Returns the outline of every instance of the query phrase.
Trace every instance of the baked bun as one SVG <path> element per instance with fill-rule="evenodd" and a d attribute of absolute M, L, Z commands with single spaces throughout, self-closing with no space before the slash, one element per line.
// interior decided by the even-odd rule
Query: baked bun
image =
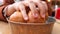
<path fill-rule="evenodd" d="M 10 21 L 19 22 L 25 22 L 21 13 L 22 12 L 17 11 L 15 12 L 11 15 L 9 19 Z"/>

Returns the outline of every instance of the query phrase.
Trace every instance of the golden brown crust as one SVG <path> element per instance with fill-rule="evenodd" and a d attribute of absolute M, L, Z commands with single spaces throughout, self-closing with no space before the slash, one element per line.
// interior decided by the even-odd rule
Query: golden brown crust
<path fill-rule="evenodd" d="M 9 19 L 10 21 L 19 22 L 25 22 L 21 13 L 22 12 L 17 11 L 15 12 L 11 15 Z"/>

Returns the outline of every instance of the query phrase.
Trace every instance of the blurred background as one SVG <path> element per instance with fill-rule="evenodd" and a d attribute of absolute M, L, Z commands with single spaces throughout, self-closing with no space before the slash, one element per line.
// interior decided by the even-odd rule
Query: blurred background
<path fill-rule="evenodd" d="M 59 6 L 60 8 L 60 0 L 43 0 L 41 1 L 46 1 L 47 5 L 48 3 L 49 9 L 49 15 L 54 17 L 55 15 L 56 10 Z M 8 23 L 1 21 L 0 22 L 0 34 L 11 34 L 11 31 Z M 60 34 L 60 24 L 57 22 L 55 22 L 53 29 L 52 34 Z M 24 1 L 22 0 L 15 0 L 15 2 Z M 0 3 L 1 3 L 1 2 L 0 1 Z"/>

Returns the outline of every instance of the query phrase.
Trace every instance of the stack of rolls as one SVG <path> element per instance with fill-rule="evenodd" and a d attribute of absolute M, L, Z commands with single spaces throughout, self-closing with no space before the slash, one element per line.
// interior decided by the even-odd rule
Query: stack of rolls
<path fill-rule="evenodd" d="M 45 23 L 45 22 L 48 18 L 48 8 L 46 2 L 42 1 L 39 3 L 38 1 L 37 3 L 31 2 L 25 3 L 27 2 L 22 2 L 24 5 L 28 16 L 28 20 L 26 22 L 24 19 L 22 15 L 21 11 L 16 11 L 10 16 L 9 20 L 12 21 L 17 22 L 21 22 L 26 23 L 24 22 L 31 23 Z M 27 5 L 26 6 L 26 4 L 27 4 Z M 22 6 L 21 5 L 21 7 L 22 7 Z M 27 7 L 28 7 L 28 8 L 27 9 Z M 34 16 L 35 16 L 35 17 L 34 18 Z"/>

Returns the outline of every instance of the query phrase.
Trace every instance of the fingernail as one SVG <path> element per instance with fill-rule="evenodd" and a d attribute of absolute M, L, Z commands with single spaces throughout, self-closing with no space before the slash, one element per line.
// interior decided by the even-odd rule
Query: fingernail
<path fill-rule="evenodd" d="M 24 20 L 28 20 L 28 17 L 25 17 Z"/>
<path fill-rule="evenodd" d="M 43 19 L 45 16 L 46 15 L 42 15 Z"/>
<path fill-rule="evenodd" d="M 45 14 L 43 14 L 42 17 L 45 18 Z"/>
<path fill-rule="evenodd" d="M 33 14 L 33 15 L 36 19 L 38 16 L 37 12 L 36 14 Z"/>

